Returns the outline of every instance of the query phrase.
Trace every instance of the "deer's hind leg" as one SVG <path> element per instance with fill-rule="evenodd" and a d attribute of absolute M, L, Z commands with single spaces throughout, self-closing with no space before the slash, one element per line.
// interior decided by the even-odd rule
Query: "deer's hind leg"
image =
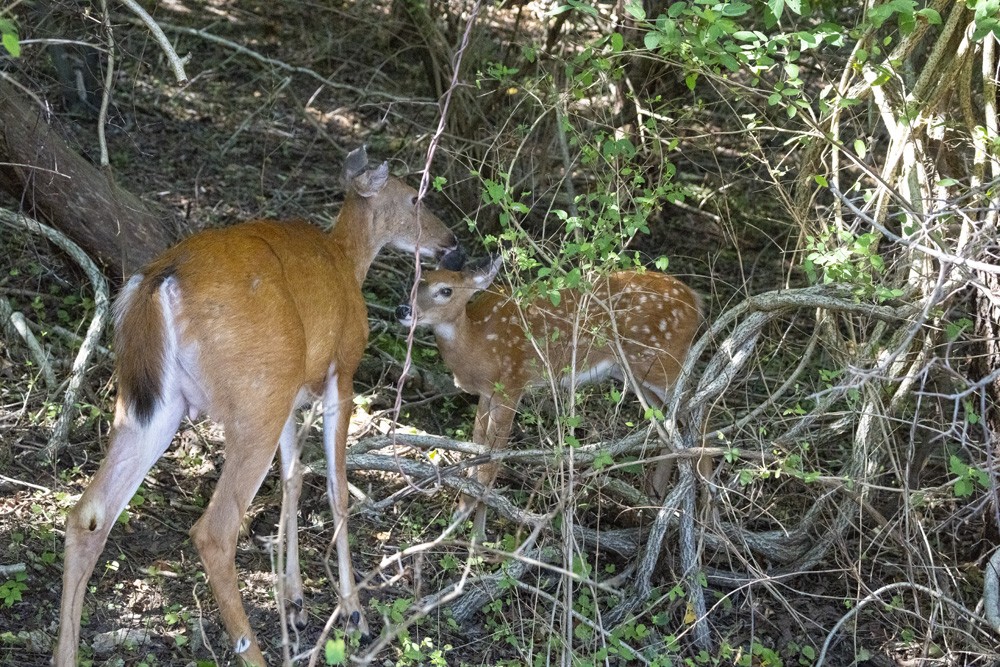
<path fill-rule="evenodd" d="M 191 536 L 201 558 L 227 632 L 233 644 L 233 649 L 246 663 L 263 667 L 265 662 L 245 611 L 239 590 L 235 559 L 239 530 L 244 515 L 268 471 L 284 427 L 289 419 L 292 401 L 290 399 L 279 407 L 266 408 L 252 414 L 245 413 L 224 423 L 226 460 L 211 500 L 203 515 L 191 529 Z"/>
<path fill-rule="evenodd" d="M 59 635 L 55 665 L 76 667 L 80 632 L 80 622 L 87 583 L 104 548 L 108 536 L 118 517 L 133 496 L 151 467 L 167 449 L 186 410 L 186 404 L 179 393 L 174 393 L 173 398 L 166 398 L 157 404 L 149 420 L 142 424 L 120 399 L 116 409 L 115 424 L 107 454 L 84 493 L 67 516 L 63 581 Z"/>

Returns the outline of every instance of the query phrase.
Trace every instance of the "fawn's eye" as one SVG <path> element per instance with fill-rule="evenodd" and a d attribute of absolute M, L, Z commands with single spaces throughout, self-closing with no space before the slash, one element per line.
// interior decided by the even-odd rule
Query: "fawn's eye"
<path fill-rule="evenodd" d="M 439 294 L 443 297 L 449 297 L 453 294 L 453 289 L 449 287 L 445 287 L 440 290 Z"/>

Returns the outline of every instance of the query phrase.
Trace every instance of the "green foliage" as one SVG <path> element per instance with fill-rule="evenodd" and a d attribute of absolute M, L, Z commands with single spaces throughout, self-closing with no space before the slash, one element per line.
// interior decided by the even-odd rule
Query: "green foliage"
<path fill-rule="evenodd" d="M 953 322 L 948 322 L 945 327 L 946 337 L 949 342 L 953 342 L 959 339 L 962 334 L 973 326 L 973 321 L 963 317 Z"/>
<path fill-rule="evenodd" d="M 490 82 L 499 90 L 532 90 L 541 105 L 561 109 L 555 114 L 558 133 L 562 136 L 571 159 L 592 177 L 585 193 L 574 194 L 571 205 L 553 206 L 546 212 L 548 238 L 541 242 L 530 236 L 523 223 L 531 214 L 535 193 L 517 189 L 509 172 L 500 171 L 482 179 L 482 201 L 498 211 L 499 231 L 485 239 L 488 244 L 503 244 L 515 267 L 537 279 L 531 288 L 518 293 L 523 298 L 543 297 L 557 306 L 561 300 L 561 288 L 586 288 L 593 274 L 642 264 L 640 257 L 627 249 L 636 237 L 650 233 L 650 220 L 665 202 L 684 201 L 688 190 L 673 181 L 677 168 L 660 154 L 652 156 L 647 148 L 635 145 L 633 139 L 562 110 L 564 100 L 547 101 L 554 86 L 563 86 L 563 97 L 575 102 L 599 93 L 603 82 L 621 82 L 627 61 L 623 55 L 624 41 L 621 35 L 599 37 L 564 64 L 563 81 L 539 80 L 536 71 L 526 75 L 511 67 L 494 64 L 481 73 L 480 86 Z M 662 137 L 664 133 L 655 120 L 648 118 L 644 129 Z M 596 10 L 585 2 L 564 8 L 590 13 Z M 677 141 L 666 138 L 666 152 L 676 147 Z M 667 265 L 664 257 L 656 262 L 661 269 Z"/>
<path fill-rule="evenodd" d="M 394 599 L 391 603 L 387 604 L 378 600 L 373 601 L 375 608 L 384 616 L 389 619 L 392 623 L 399 624 L 403 622 L 405 618 L 405 613 L 413 602 L 412 598 L 401 597 Z"/>
<path fill-rule="evenodd" d="M 836 235 L 806 236 L 807 252 L 803 267 L 810 282 L 828 284 L 838 283 L 851 285 L 859 299 L 876 298 L 879 302 L 902 296 L 902 290 L 885 287 L 878 279 L 885 269 L 884 261 L 877 251 L 878 234 L 872 233 L 856 235 L 847 230 L 840 230 Z"/>
<path fill-rule="evenodd" d="M 13 577 L 0 584 L 0 602 L 6 607 L 11 607 L 16 603 L 22 601 L 22 593 L 27 590 L 27 576 L 25 572 L 16 572 Z"/>
<path fill-rule="evenodd" d="M 989 489 L 990 485 L 989 474 L 985 471 L 971 466 L 962 461 L 957 455 L 952 455 L 949 460 L 949 468 L 951 473 L 957 477 L 954 486 L 954 493 L 956 497 L 961 498 L 970 496 L 975 490 L 977 486 L 983 489 Z"/>
<path fill-rule="evenodd" d="M 750 652 L 743 654 L 736 664 L 740 667 L 784 667 L 784 663 L 779 654 L 774 650 L 755 641 L 751 643 Z"/>
<path fill-rule="evenodd" d="M 342 637 L 337 639 L 328 639 L 324 647 L 324 660 L 327 665 L 339 665 L 346 664 L 347 659 L 346 644 Z"/>
<path fill-rule="evenodd" d="M 437 649 L 431 637 L 415 638 L 407 628 L 399 632 L 399 638 L 397 659 L 394 664 L 398 667 L 407 667 L 426 664 L 444 667 L 448 664 L 446 654 L 454 648 L 449 644 Z M 413 598 L 401 597 L 387 603 L 377 600 L 373 600 L 374 607 L 394 625 L 402 625 L 407 619 L 407 614 L 413 603 Z M 342 642 L 332 645 L 328 641 L 326 648 L 327 664 L 346 664 L 346 648 Z"/>
<path fill-rule="evenodd" d="M 981 40 L 991 33 L 996 39 L 1000 39 L 1000 4 L 1000 0 L 968 0 L 967 5 L 975 8 L 975 29 L 973 33 L 973 39 L 977 41 Z"/>
<path fill-rule="evenodd" d="M 16 24 L 12 20 L 0 17 L 0 41 L 9 55 L 16 58 L 20 56 L 21 50 Z"/>

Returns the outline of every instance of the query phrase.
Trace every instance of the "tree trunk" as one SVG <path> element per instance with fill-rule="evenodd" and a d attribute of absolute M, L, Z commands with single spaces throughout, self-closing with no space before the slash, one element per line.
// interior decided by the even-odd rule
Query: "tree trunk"
<path fill-rule="evenodd" d="M 174 224 L 166 216 L 152 212 L 139 198 L 116 185 L 108 172 L 104 173 L 75 152 L 48 126 L 34 103 L 25 98 L 8 82 L 0 78 L 0 188 L 19 200 L 23 209 L 35 217 L 45 220 L 74 240 L 85 250 L 105 265 L 110 274 L 126 275 L 139 268 L 169 245 L 174 235 Z"/>

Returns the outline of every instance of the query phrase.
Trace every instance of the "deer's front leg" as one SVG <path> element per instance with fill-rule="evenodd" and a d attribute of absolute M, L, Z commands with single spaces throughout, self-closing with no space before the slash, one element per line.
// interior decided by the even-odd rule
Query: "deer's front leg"
<path fill-rule="evenodd" d="M 484 427 L 481 444 L 485 444 L 491 454 L 505 449 L 508 443 L 520 395 L 512 397 L 495 394 L 488 400 L 485 410 L 486 418 L 481 421 L 477 410 L 477 428 L 484 421 Z M 479 466 L 476 475 L 478 481 L 487 489 L 492 488 L 499 470 L 499 462 L 490 461 Z M 485 539 L 486 505 L 476 500 L 473 529 L 473 538 L 478 541 Z M 482 398 L 479 406 L 482 408 Z"/>
<path fill-rule="evenodd" d="M 346 469 L 347 438 L 353 395 L 353 373 L 334 368 L 330 374 L 324 396 L 324 444 L 327 460 L 328 491 L 334 522 L 334 539 L 337 551 L 341 619 L 348 630 L 355 629 L 366 639 L 369 635 L 369 630 L 354 578 L 354 572 L 348 537 L 348 509 L 349 496 Z"/>

